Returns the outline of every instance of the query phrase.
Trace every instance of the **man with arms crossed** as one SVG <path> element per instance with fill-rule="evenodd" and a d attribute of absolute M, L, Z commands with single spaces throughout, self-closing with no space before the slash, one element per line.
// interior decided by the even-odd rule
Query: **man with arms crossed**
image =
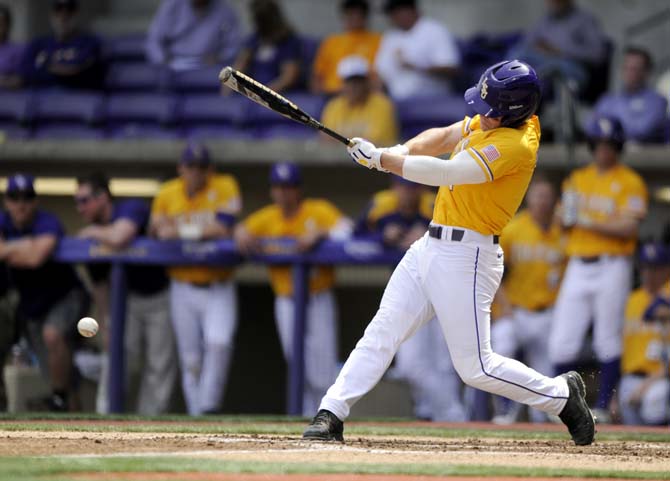
<path fill-rule="evenodd" d="M 306 439 L 343 441 L 343 422 L 354 403 L 373 388 L 389 365 L 400 344 L 434 316 L 438 317 L 456 370 L 466 384 L 501 395 L 560 417 L 567 426 L 575 443 L 583 446 L 593 441 L 595 429 L 593 417 L 585 401 L 585 386 L 578 373 L 570 372 L 554 378 L 544 376 L 516 361 L 494 354 L 490 342 L 490 306 L 503 274 L 503 254 L 497 237 L 519 207 L 535 167 L 540 133 L 539 120 L 534 114 L 540 99 L 539 81 L 531 66 L 515 60 L 498 63 L 486 70 L 477 85 L 466 91 L 465 99 L 478 114 L 446 127 L 427 130 L 405 144 L 389 149 L 380 149 L 358 137 L 347 150 L 356 162 L 369 168 L 392 173 L 422 184 L 440 186 L 429 231 L 409 249 L 391 277 L 381 301 L 380 308 L 321 403 L 320 410 L 304 433 Z M 453 152 L 449 162 L 432 156 Z"/>

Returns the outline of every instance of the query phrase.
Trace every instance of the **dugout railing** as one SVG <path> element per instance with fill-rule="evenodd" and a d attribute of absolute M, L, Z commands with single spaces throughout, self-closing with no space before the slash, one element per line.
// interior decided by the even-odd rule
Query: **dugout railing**
<path fill-rule="evenodd" d="M 293 242 L 289 240 L 274 240 L 265 242 L 264 254 L 244 257 L 238 253 L 232 240 L 202 241 L 160 241 L 152 239 L 140 238 L 123 250 L 113 251 L 93 241 L 74 238 L 65 238 L 60 243 L 54 257 L 59 262 L 84 264 L 95 263 L 107 263 L 111 264 L 109 346 L 110 364 L 108 393 L 110 413 L 124 413 L 125 385 L 124 335 L 125 329 L 127 284 L 125 266 L 131 264 L 233 266 L 246 262 L 292 265 L 293 269 L 293 288 L 295 304 L 293 351 L 288 366 L 287 413 L 291 415 L 301 415 L 304 378 L 304 339 L 310 268 L 315 265 L 371 265 L 392 266 L 398 263 L 404 253 L 388 249 L 375 239 L 355 238 L 345 241 L 323 241 L 313 251 L 303 254 L 296 253 Z"/>

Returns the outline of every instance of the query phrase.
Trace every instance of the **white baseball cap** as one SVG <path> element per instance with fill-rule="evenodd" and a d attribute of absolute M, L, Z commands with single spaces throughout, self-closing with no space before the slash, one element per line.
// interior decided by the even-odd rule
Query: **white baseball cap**
<path fill-rule="evenodd" d="M 337 67 L 337 73 L 339 77 L 345 80 L 352 77 L 367 77 L 369 73 L 369 63 L 364 57 L 357 55 L 352 55 L 347 57 L 346 57 L 340 61 Z"/>

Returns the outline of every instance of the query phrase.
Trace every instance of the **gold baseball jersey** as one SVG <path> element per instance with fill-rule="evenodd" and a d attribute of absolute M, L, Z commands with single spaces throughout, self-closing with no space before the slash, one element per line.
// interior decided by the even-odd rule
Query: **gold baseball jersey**
<path fill-rule="evenodd" d="M 621 369 L 623 374 L 641 374 L 648 375 L 658 373 L 662 366 L 660 358 L 660 353 L 663 346 L 662 334 L 656 326 L 643 320 L 644 313 L 654 300 L 653 296 L 645 289 L 641 287 L 631 293 L 626 305 L 623 340 L 623 349 L 621 361 Z M 661 293 L 663 297 L 670 298 L 670 285 L 666 284 Z M 666 338 L 664 343 L 670 343 L 670 338 Z"/>
<path fill-rule="evenodd" d="M 209 224 L 215 219 L 225 224 L 232 226 L 241 208 L 241 199 L 237 182 L 232 175 L 211 175 L 208 179 L 205 187 L 192 198 L 187 196 L 184 183 L 180 177 L 167 182 L 163 185 L 155 198 L 152 207 L 152 216 L 162 215 L 174 218 L 179 225 L 198 224 L 202 225 Z M 233 269 L 197 266 L 176 266 L 169 268 L 168 272 L 171 278 L 178 281 L 201 284 L 224 281 L 230 278 Z"/>
<path fill-rule="evenodd" d="M 640 219 L 646 216 L 648 196 L 643 179 L 631 168 L 620 163 L 605 172 L 599 172 L 594 164 L 575 170 L 564 183 L 563 190 L 577 195 L 578 216 L 600 222 L 604 222 L 616 215 L 629 215 Z M 622 239 L 597 233 L 585 228 L 576 226 L 570 230 L 568 237 L 567 252 L 569 256 L 630 255 L 635 251 L 636 238 Z"/>
<path fill-rule="evenodd" d="M 566 263 L 564 252 L 564 239 L 560 226 L 555 224 L 545 231 L 532 217 L 529 212 L 524 210 L 517 215 L 504 229 L 500 238 L 500 242 L 505 254 L 505 273 L 504 282 L 505 292 L 509 301 L 513 306 L 531 310 L 541 310 L 552 306 L 555 302 Z"/>
<path fill-rule="evenodd" d="M 336 226 L 343 218 L 343 214 L 331 202 L 321 199 L 304 199 L 301 203 L 298 213 L 292 218 L 285 218 L 280 208 L 275 204 L 267 206 L 251 214 L 243 223 L 244 227 L 254 236 L 266 238 L 296 238 L 315 230 L 328 231 Z M 269 267 L 271 285 L 276 295 L 281 296 L 291 295 L 293 291 L 291 268 L 286 266 L 274 266 Z M 331 288 L 334 283 L 334 269 L 329 266 L 317 266 L 312 269 L 309 288 L 311 293 L 323 291 Z"/>
<path fill-rule="evenodd" d="M 487 182 L 480 184 L 441 186 L 438 192 L 433 217 L 434 222 L 445 225 L 457 226 L 473 230 L 485 235 L 499 235 L 518 209 L 525 194 L 536 164 L 536 160 L 540 139 L 540 124 L 537 116 L 533 116 L 517 129 L 504 127 L 483 131 L 480 124 L 480 115 L 471 118 L 465 117 L 462 126 L 462 138 L 452 153 L 452 157 L 462 151 L 467 150 L 476 161 L 486 176 Z"/>

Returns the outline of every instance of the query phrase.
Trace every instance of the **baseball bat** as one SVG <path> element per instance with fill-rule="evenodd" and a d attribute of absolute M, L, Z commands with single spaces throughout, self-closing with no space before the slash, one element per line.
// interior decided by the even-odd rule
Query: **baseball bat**
<path fill-rule="evenodd" d="M 219 74 L 219 79 L 222 84 L 241 94 L 264 107 L 274 111 L 287 118 L 295 121 L 307 126 L 321 131 L 333 138 L 348 146 L 351 145 L 351 140 L 328 128 L 301 109 L 296 104 L 259 82 L 227 65 Z"/>

